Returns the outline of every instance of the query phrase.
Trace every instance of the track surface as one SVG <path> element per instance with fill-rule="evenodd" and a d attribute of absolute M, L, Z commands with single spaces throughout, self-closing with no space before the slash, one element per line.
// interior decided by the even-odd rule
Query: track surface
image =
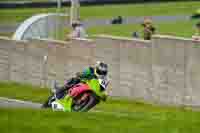
<path fill-rule="evenodd" d="M 41 108 L 41 104 L 37 103 L 30 102 L 13 99 L 10 99 L 2 97 L 0 97 L 0 107 L 11 108 L 27 108 L 40 109 Z"/>
<path fill-rule="evenodd" d="M 41 109 L 41 105 L 43 104 L 36 103 L 25 101 L 13 99 L 6 98 L 4 97 L 0 97 L 0 108 L 26 108 L 37 109 Z M 137 117 L 137 118 L 142 116 L 140 115 L 138 115 L 137 113 L 117 112 L 112 112 L 97 110 L 91 110 L 90 113 L 98 113 L 112 115 L 119 117 L 129 117 L 127 118 L 133 117 L 133 118 Z"/>

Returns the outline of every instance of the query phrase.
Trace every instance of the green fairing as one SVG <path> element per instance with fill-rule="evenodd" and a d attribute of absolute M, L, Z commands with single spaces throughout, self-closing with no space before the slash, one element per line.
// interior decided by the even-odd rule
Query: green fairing
<path fill-rule="evenodd" d="M 98 79 L 90 79 L 92 80 L 87 80 L 86 83 L 90 88 L 90 89 L 94 91 L 96 95 L 102 98 L 106 97 L 106 94 L 105 93 L 101 91 L 100 85 Z"/>
<path fill-rule="evenodd" d="M 57 100 L 57 102 L 61 104 L 64 108 L 64 111 L 66 112 L 70 112 L 73 110 L 71 108 L 73 99 L 71 99 L 73 98 L 68 95 L 67 95 L 62 99 Z"/>

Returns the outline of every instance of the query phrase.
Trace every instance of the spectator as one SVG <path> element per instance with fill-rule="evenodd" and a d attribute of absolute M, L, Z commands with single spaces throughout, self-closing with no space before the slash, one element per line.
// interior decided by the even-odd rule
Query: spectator
<path fill-rule="evenodd" d="M 200 36 L 200 20 L 196 25 L 196 31 L 195 35 L 198 36 Z"/>
<path fill-rule="evenodd" d="M 132 37 L 135 38 L 139 38 L 139 34 L 136 30 L 134 33 L 133 31 Z"/>
<path fill-rule="evenodd" d="M 123 19 L 122 16 L 118 16 L 118 17 L 112 19 L 111 24 L 122 24 L 123 23 Z"/>
<path fill-rule="evenodd" d="M 191 37 L 195 40 L 200 40 L 200 20 L 196 25 L 196 32 L 194 36 Z"/>
<path fill-rule="evenodd" d="M 78 21 L 72 23 L 72 27 L 73 31 L 72 32 L 69 36 L 71 38 L 87 38 L 88 36 L 82 24 Z"/>
<path fill-rule="evenodd" d="M 152 23 L 151 19 L 147 18 L 145 18 L 144 23 L 143 21 L 142 25 L 144 29 L 143 30 L 143 35 L 144 33 L 143 37 L 144 35 L 144 40 L 151 40 L 152 35 L 154 34 L 156 29 L 155 28 Z"/>

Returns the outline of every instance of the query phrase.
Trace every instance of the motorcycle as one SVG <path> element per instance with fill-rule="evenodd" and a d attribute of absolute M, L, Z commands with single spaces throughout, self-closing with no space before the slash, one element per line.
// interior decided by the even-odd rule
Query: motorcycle
<path fill-rule="evenodd" d="M 88 111 L 94 107 L 99 103 L 102 101 L 105 101 L 107 96 L 106 91 L 109 81 L 107 79 L 101 78 L 103 79 L 93 79 L 81 82 L 73 86 L 64 93 L 66 93 L 64 97 L 60 99 L 56 98 L 56 92 L 49 96 L 48 100 L 44 103 L 42 107 L 45 108 L 51 108 L 56 111 L 73 112 L 84 112 Z M 55 85 L 55 87 L 54 90 L 56 87 Z"/>

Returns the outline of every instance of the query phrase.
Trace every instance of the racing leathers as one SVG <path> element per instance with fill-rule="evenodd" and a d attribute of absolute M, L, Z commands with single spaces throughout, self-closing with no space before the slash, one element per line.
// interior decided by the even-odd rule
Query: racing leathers
<path fill-rule="evenodd" d="M 89 67 L 83 70 L 83 71 L 76 74 L 76 76 L 67 81 L 64 86 L 57 88 L 56 89 L 56 98 L 59 99 L 63 98 L 66 94 L 69 89 L 75 85 L 81 82 L 82 82 L 93 79 L 97 78 L 97 76 L 95 74 L 95 68 L 91 67 Z"/>

